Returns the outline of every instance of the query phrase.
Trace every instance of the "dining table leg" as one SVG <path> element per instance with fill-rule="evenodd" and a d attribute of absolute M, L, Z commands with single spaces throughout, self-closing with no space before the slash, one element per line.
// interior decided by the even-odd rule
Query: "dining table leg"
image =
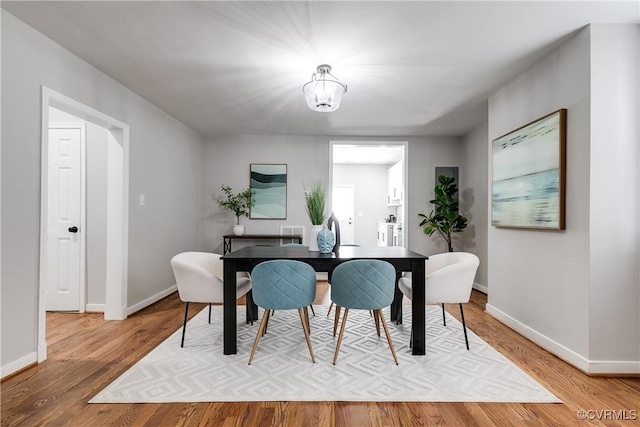
<path fill-rule="evenodd" d="M 391 321 L 397 324 L 402 324 L 402 307 L 403 295 L 401 291 L 398 286 L 399 279 L 402 275 L 402 271 L 397 271 L 396 274 L 394 296 L 394 298 L 390 307 L 390 317 Z"/>
<path fill-rule="evenodd" d="M 223 259 L 223 349 L 223 354 L 237 354 L 237 312 L 236 303 L 237 299 L 236 290 L 237 284 L 236 280 L 237 264 L 235 260 L 231 259 Z"/>
<path fill-rule="evenodd" d="M 412 263 L 412 326 L 413 338 L 412 355 L 426 355 L 425 328 L 425 260 L 414 260 Z"/>

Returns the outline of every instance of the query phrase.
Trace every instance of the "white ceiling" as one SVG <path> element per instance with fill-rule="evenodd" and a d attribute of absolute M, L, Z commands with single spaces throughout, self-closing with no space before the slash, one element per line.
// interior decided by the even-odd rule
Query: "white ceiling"
<path fill-rule="evenodd" d="M 640 23 L 639 2 L 587 2 L 455 1 L 369 2 L 365 1 L 271 2 L 116 1 L 26 2 L 1 1 L 3 8 L 142 96 L 203 135 L 240 134 L 273 134 L 354 136 L 462 135 L 487 118 L 487 97 L 502 84 L 533 64 L 566 38 L 588 23 Z M 306 107 L 301 88 L 319 63 L 332 64 L 334 75 L 349 86 L 339 110 L 332 113 L 315 113 Z"/>

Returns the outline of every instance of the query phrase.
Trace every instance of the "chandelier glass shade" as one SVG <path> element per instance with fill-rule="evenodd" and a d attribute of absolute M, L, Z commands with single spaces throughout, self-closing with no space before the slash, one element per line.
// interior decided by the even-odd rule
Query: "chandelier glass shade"
<path fill-rule="evenodd" d="M 330 72 L 332 66 L 325 64 L 317 66 L 317 72 L 313 74 L 311 81 L 305 84 L 302 89 L 305 96 L 308 107 L 312 110 L 322 112 L 329 112 L 337 110 L 340 105 L 342 99 L 342 95 L 347 92 L 347 85 L 343 84 L 334 76 Z"/>

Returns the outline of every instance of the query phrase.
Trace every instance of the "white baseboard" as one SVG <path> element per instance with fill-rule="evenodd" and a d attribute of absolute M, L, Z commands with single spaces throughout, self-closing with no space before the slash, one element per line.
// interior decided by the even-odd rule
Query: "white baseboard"
<path fill-rule="evenodd" d="M 487 303 L 486 308 L 486 312 L 498 320 L 538 345 L 548 351 L 587 374 L 612 375 L 633 374 L 635 375 L 640 374 L 640 361 L 593 361 L 589 360 L 570 349 L 533 329 L 491 305 Z"/>
<path fill-rule="evenodd" d="M 0 378 L 3 378 L 16 372 L 32 364 L 37 363 L 37 352 L 33 352 L 5 365 L 1 366 Z"/>
<path fill-rule="evenodd" d="M 46 342 L 39 344 L 37 351 L 24 356 L 15 361 L 9 363 L 0 367 L 0 378 L 3 378 L 28 366 L 34 363 L 39 363 L 46 360 L 47 348 Z M 150 305 L 171 294 L 177 290 L 177 284 L 135 305 L 126 309 L 126 315 L 128 316 Z M 88 304 L 86 307 L 86 311 L 104 312 L 105 306 L 104 304 Z"/>
<path fill-rule="evenodd" d="M 474 281 L 473 288 L 473 289 L 477 290 L 485 294 L 486 295 L 488 295 L 488 287 L 484 285 L 481 285 L 475 282 Z"/>
<path fill-rule="evenodd" d="M 106 304 L 87 304 L 85 308 L 85 312 L 100 312 L 104 313 Z"/>
<path fill-rule="evenodd" d="M 125 311 L 126 316 L 129 316 L 134 313 L 141 310 L 154 303 L 177 291 L 177 285 L 173 285 L 173 286 L 163 291 L 132 306 L 127 308 Z"/>
<path fill-rule="evenodd" d="M 640 375 L 640 361 L 636 362 L 632 361 L 590 361 L 588 374 L 601 375 L 626 375 L 631 374 L 636 375 Z"/>

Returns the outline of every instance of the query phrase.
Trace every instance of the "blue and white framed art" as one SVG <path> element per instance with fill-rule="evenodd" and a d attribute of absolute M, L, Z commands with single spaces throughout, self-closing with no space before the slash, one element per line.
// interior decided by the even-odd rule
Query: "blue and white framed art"
<path fill-rule="evenodd" d="M 250 219 L 286 219 L 287 215 L 287 164 L 250 164 L 250 187 L 253 192 L 255 204 L 251 209 L 250 214 Z"/>
<path fill-rule="evenodd" d="M 492 144 L 492 225 L 499 227 L 561 230 L 565 230 L 565 156 L 566 134 L 566 109 L 560 109 L 494 140 Z"/>

